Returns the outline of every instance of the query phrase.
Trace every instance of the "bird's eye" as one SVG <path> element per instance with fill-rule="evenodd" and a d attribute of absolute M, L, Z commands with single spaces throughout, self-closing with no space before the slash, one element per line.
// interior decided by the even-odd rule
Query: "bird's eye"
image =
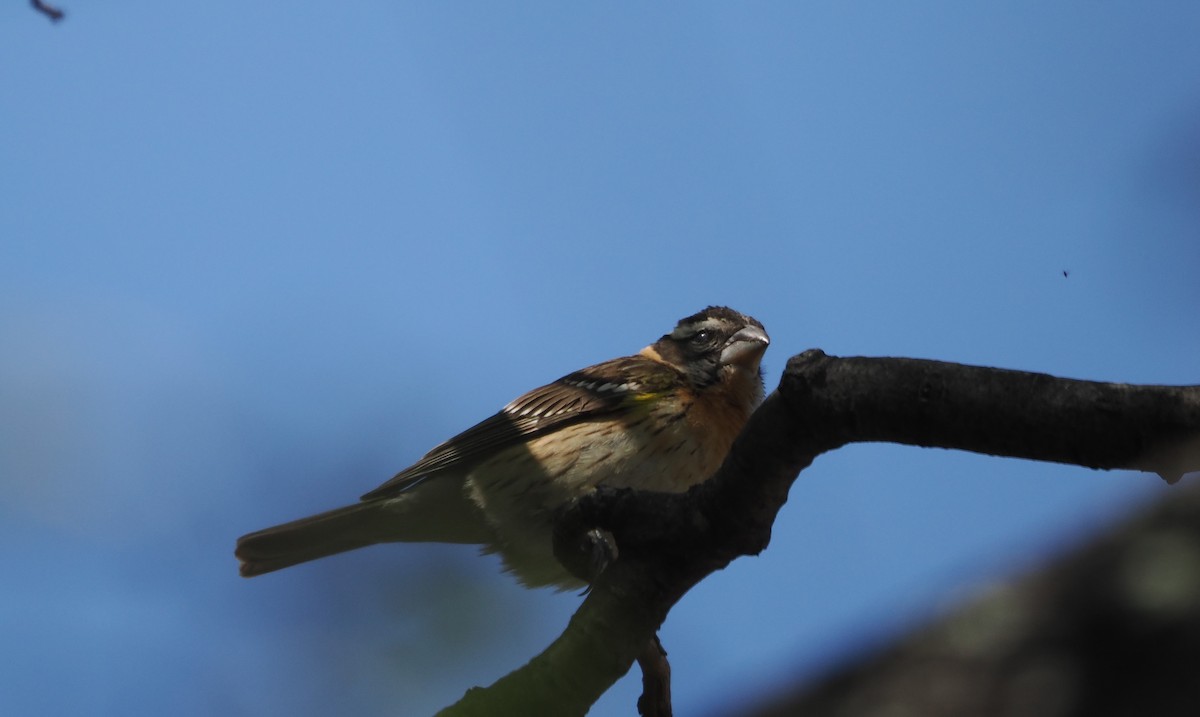
<path fill-rule="evenodd" d="M 713 330 L 706 329 L 702 329 L 693 334 L 690 341 L 693 346 L 701 347 L 706 346 L 712 342 L 714 334 Z"/>

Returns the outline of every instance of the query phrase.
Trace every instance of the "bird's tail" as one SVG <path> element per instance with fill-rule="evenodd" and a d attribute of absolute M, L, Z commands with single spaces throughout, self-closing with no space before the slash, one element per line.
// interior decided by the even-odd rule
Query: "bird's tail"
<path fill-rule="evenodd" d="M 378 543 L 393 542 L 431 542 L 487 544 L 495 539 L 479 508 L 464 492 L 461 481 L 441 480 L 429 482 L 398 496 L 364 501 L 251 533 L 238 538 L 235 554 L 240 562 L 240 575 L 252 577 L 316 559 Z"/>
<path fill-rule="evenodd" d="M 252 577 L 301 563 L 377 543 L 389 532 L 386 522 L 389 518 L 379 502 L 364 502 L 332 510 L 244 535 L 238 539 L 235 554 L 240 562 L 240 574 L 244 577 Z"/>

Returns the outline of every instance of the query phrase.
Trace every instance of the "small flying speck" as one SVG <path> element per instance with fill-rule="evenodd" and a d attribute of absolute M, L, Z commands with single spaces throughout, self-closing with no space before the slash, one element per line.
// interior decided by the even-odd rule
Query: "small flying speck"
<path fill-rule="evenodd" d="M 1069 270 L 1063 270 L 1062 273 L 1063 277 L 1065 278 L 1069 277 Z"/>

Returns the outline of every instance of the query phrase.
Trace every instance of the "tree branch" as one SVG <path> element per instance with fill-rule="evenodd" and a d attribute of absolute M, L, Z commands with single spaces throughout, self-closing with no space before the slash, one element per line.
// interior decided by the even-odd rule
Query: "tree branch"
<path fill-rule="evenodd" d="M 1173 483 L 1185 472 L 1200 469 L 1197 421 L 1200 417 L 1200 386 L 1184 387 L 1134 385 L 1073 380 L 1042 374 L 920 360 L 888 358 L 834 358 L 814 349 L 791 359 L 780 389 L 796 412 L 818 419 L 829 445 L 813 447 L 829 450 L 851 442 L 878 441 L 959 449 L 988 454 L 1071 464 L 1100 469 L 1140 469 L 1158 473 Z"/>
<path fill-rule="evenodd" d="M 41 0 L 31 0 L 31 4 L 35 10 L 47 16 L 53 22 L 57 22 L 61 20 L 65 17 L 65 13 L 60 9 Z"/>
<path fill-rule="evenodd" d="M 487 689 L 475 688 L 441 715 L 581 714 L 629 668 L 655 634 L 671 608 L 693 585 L 739 556 L 759 554 L 768 544 L 772 525 L 794 480 L 818 455 L 853 442 L 891 442 L 1112 469 L 1121 468 L 1154 471 L 1173 483 L 1185 472 L 1200 469 L 1200 387 L 1139 386 L 1062 379 L 1043 374 L 898 358 L 836 358 L 812 349 L 790 359 L 779 387 L 752 416 L 718 473 L 683 494 L 652 493 L 627 489 L 600 489 L 562 510 L 556 521 L 555 551 L 567 567 L 586 579 L 595 575 L 596 535 L 611 534 L 620 555 L 594 578 L 590 593 L 562 635 L 540 655 Z"/>

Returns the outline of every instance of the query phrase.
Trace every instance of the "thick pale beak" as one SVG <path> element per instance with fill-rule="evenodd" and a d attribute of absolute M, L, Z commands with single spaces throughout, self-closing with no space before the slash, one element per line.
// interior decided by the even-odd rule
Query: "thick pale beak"
<path fill-rule="evenodd" d="M 753 326 L 748 326 L 741 329 L 731 336 L 721 351 L 720 360 L 722 365 L 736 364 L 742 366 L 752 366 L 757 365 L 770 342 L 769 338 L 763 329 Z"/>

